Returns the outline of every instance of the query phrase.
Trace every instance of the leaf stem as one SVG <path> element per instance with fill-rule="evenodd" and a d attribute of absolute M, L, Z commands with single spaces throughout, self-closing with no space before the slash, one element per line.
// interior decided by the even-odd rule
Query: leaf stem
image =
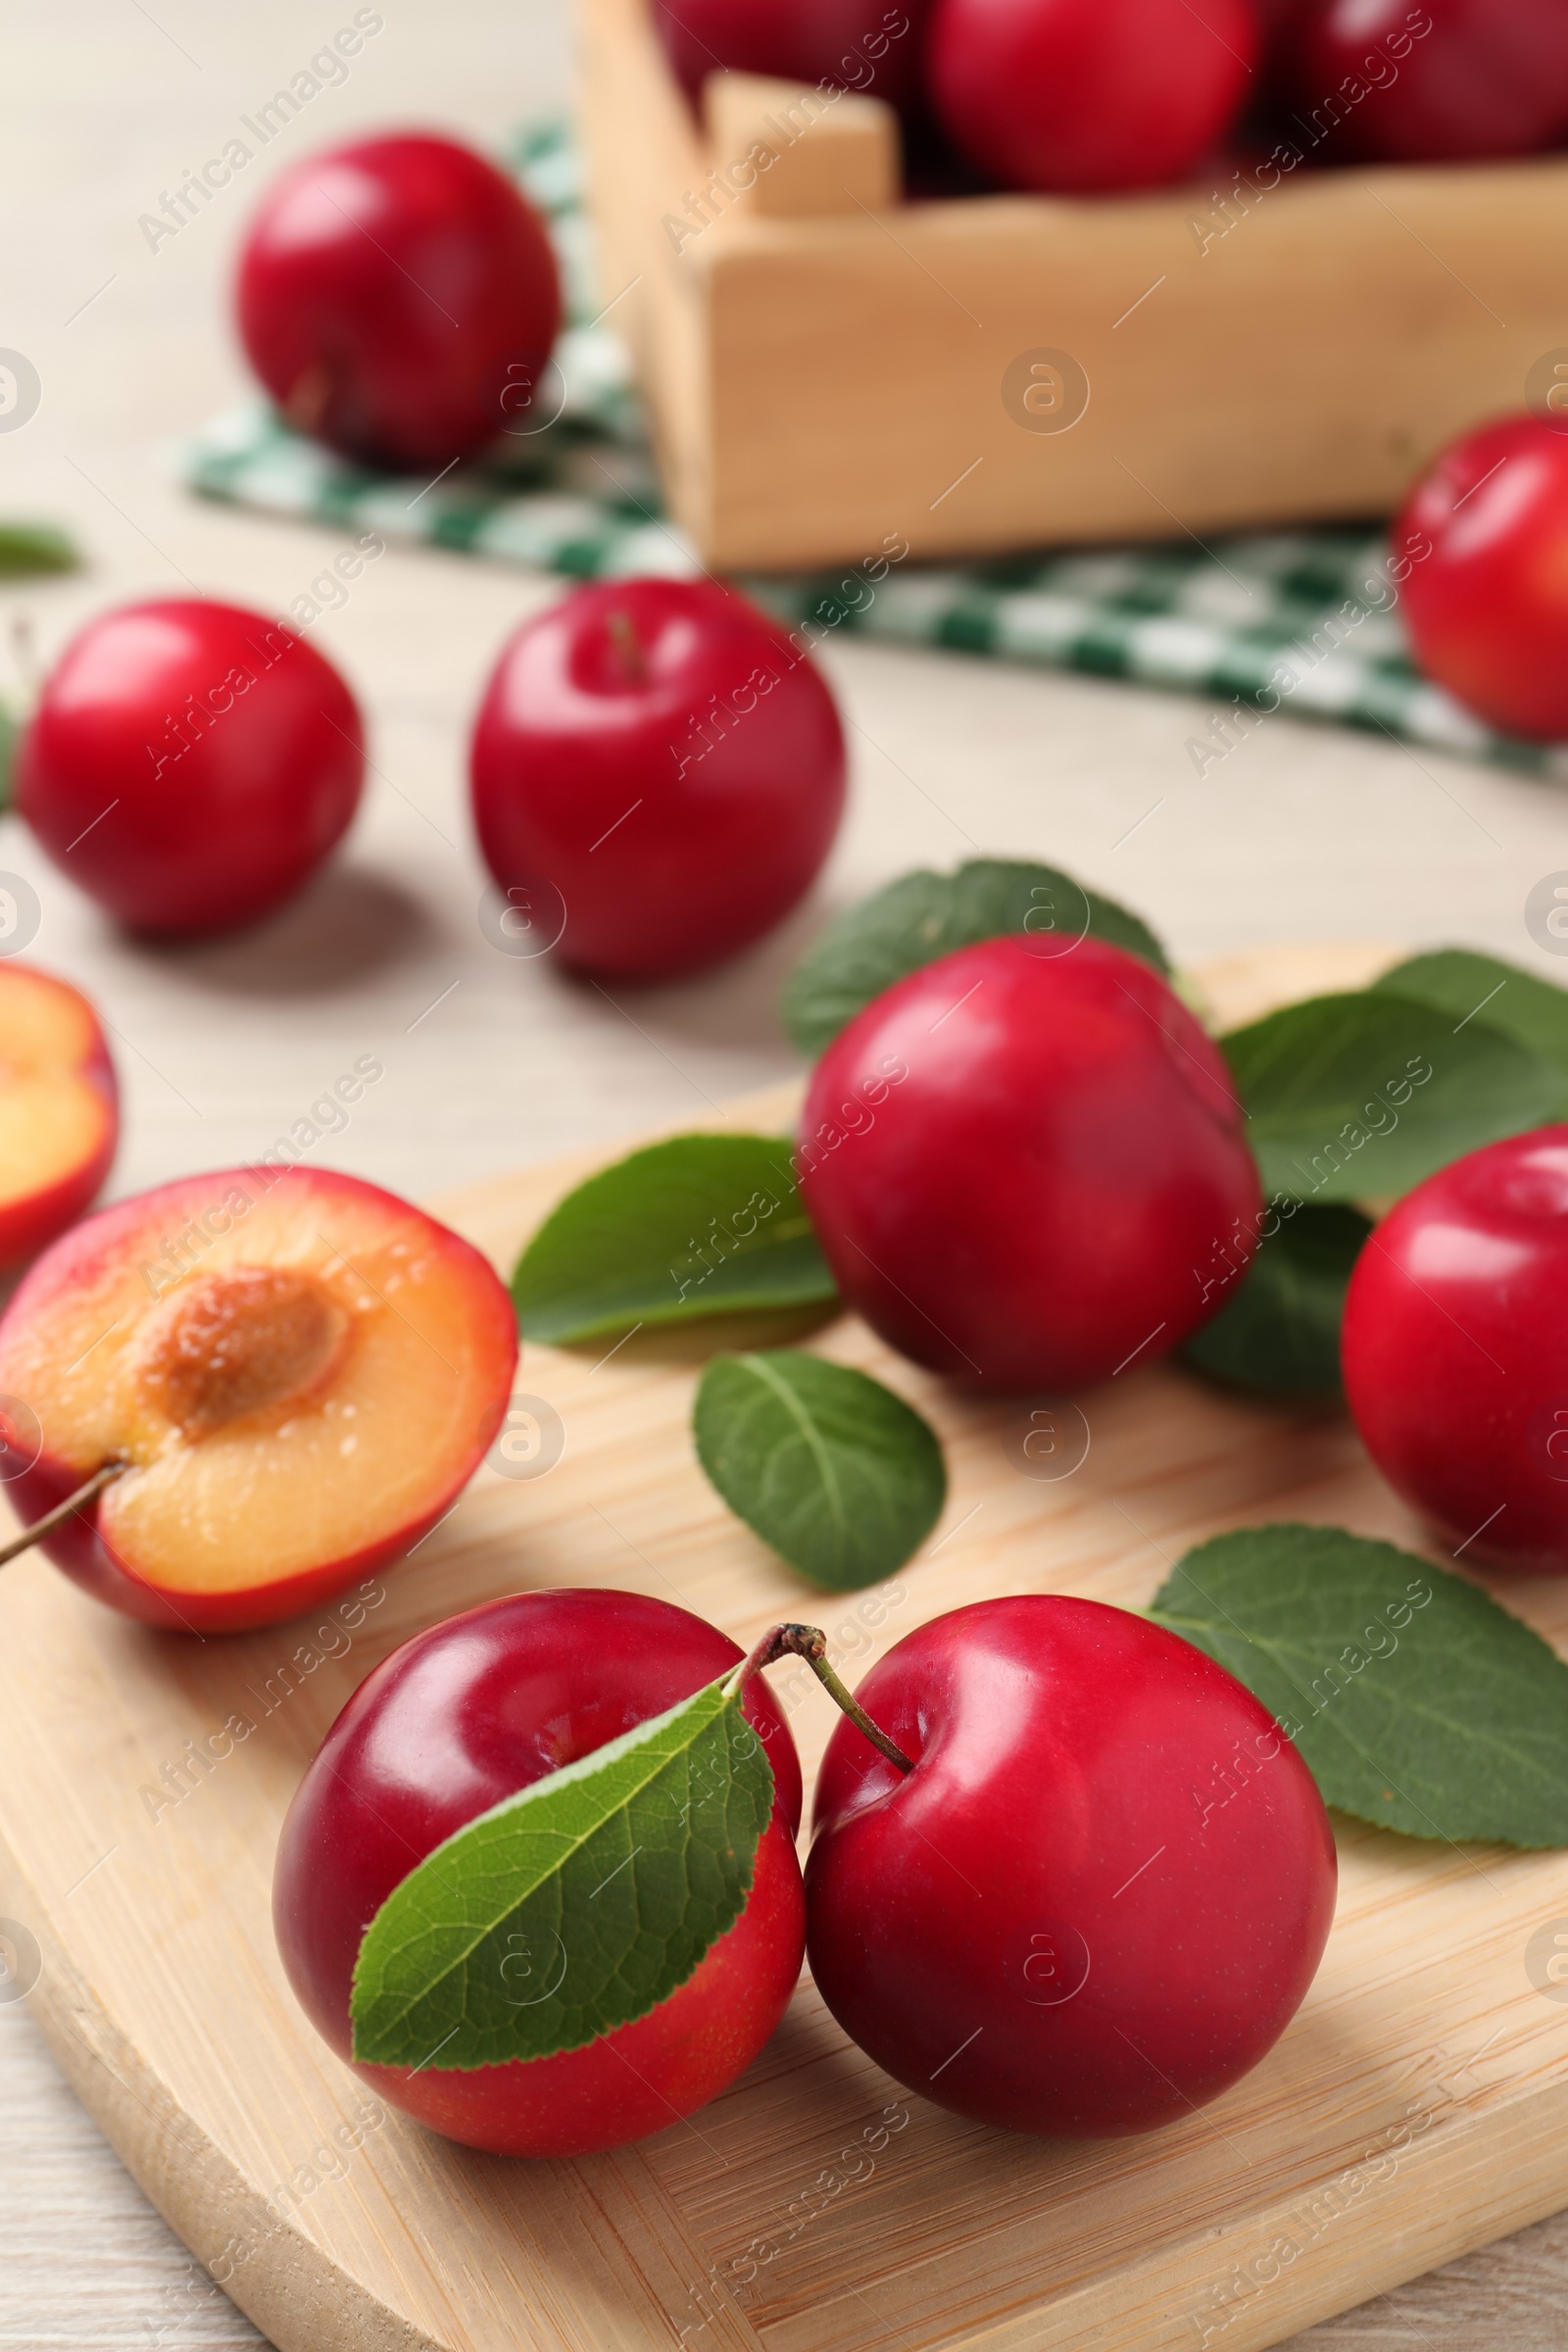
<path fill-rule="evenodd" d="M 757 1671 L 786 1655 L 799 1656 L 808 1663 L 831 1697 L 865 1739 L 905 1774 L 914 1770 L 914 1762 L 869 1717 L 826 1659 L 826 1635 L 819 1629 L 788 1622 L 770 1629 L 734 1674 L 733 1687 L 738 1691 Z"/>
<path fill-rule="evenodd" d="M 4 1566 L 42 1540 L 117 1479 L 130 1466 L 126 1461 L 117 1460 L 105 1464 L 69 1496 L 6 1544 L 0 1547 L 0 1566 Z"/>

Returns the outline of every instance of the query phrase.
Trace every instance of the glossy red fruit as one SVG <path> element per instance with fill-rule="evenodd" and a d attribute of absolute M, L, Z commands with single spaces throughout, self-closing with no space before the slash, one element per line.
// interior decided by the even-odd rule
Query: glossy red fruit
<path fill-rule="evenodd" d="M 487 1808 L 694 1693 L 744 1654 L 720 1633 L 679 1607 L 631 1593 L 592 1590 L 523 1592 L 484 1605 L 416 1636 L 373 1672 L 340 1714 L 299 1788 L 279 1838 L 272 1908 L 280 1954 L 301 2004 L 332 2047 L 349 2059 L 351 1980 L 364 1931 L 387 1895 L 430 1850 Z M 688 1982 L 646 2016 L 571 2052 L 468 2071 L 359 2066 L 389 2101 L 456 2140 L 508 2155 L 567 2156 L 610 2147 L 658 2132 L 713 2098 L 755 2059 L 778 2024 L 801 1970 L 804 1898 L 793 1839 L 801 1809 L 801 1773 L 789 1730 L 772 1694 L 756 1679 L 744 1698 L 745 1715 L 765 1742 L 776 1785 L 773 1817 L 759 1845 L 753 1888 L 740 1920 L 707 1953 Z"/>
<path fill-rule="evenodd" d="M 817 1783 L 807 1883 L 808 1958 L 814 1983 L 839 2024 L 908 2088 L 986 2124 L 1051 2135 L 1097 2136 L 1154 2130 L 1215 2097 L 1262 2059 L 1296 2012 L 1314 1976 L 1333 1918 L 1338 1864 L 1329 1820 L 1309 1771 L 1264 1708 L 1220 1666 L 1169 1632 L 1129 1613 L 1072 1597 L 1022 1595 L 961 1607 L 905 1638 L 869 1675 L 856 1696 L 915 1766 L 906 1777 L 846 1721 L 833 1734 Z"/>
<path fill-rule="evenodd" d="M 542 223 L 512 181 L 475 152 L 438 135 L 407 134 L 356 142 L 306 158 L 268 187 L 240 256 L 237 320 L 248 358 L 260 379 L 295 426 L 350 457 L 373 466 L 432 470 L 476 453 L 532 410 L 561 320 L 561 300 L 555 260 Z"/>
<path fill-rule="evenodd" d="M 935 0 L 927 55 L 927 83 L 936 114 L 951 137 L 978 168 L 1005 186 L 1044 192 L 1093 195 L 1163 184 L 1195 169 L 1234 121 L 1254 82 L 1262 36 L 1254 0 Z"/>
<path fill-rule="evenodd" d="M 1427 673 L 1490 725 L 1506 734 L 1555 741 L 1568 736 L 1568 420 L 1526 415 L 1491 423 L 1451 444 L 1414 490 L 1395 525 L 1393 543 L 1414 557 L 1404 590 L 1404 618 L 1418 659 Z"/>
<path fill-rule="evenodd" d="M 1396 1490 L 1437 1529 L 1464 1565 L 1489 1564 L 1521 1575 L 1568 1572 L 1568 1124 L 1488 1145 L 1446 1167 L 1406 1196 L 1379 1225 L 1352 1272 L 1343 1324 L 1342 1356 L 1346 1395 L 1373 1461 Z"/>
<path fill-rule="evenodd" d="M 939 1371 L 995 1385 L 1072 1391 L 1166 1353 L 1212 1314 L 1228 1294 L 1210 1279 L 1223 1254 L 1243 1264 L 1254 1249 L 1261 1194 L 1241 1112 L 1221 1053 L 1151 966 L 1098 940 L 1013 934 L 959 951 L 908 976 L 867 1006 L 825 1052 L 810 1082 L 801 1125 L 802 1190 L 844 1298 L 900 1351 Z"/>
<path fill-rule="evenodd" d="M 331 663 L 283 624 L 241 608 L 198 598 L 125 605 L 91 621 L 69 645 L 49 676 L 17 755 L 17 805 L 41 844 L 68 877 L 126 925 L 151 931 L 200 933 L 226 929 L 267 915 L 298 890 L 336 845 L 356 812 L 364 772 L 363 729 L 355 699 Z"/>
<path fill-rule="evenodd" d="M 1283 52 L 1281 80 L 1287 103 L 1299 122 L 1324 137 L 1319 160 L 1452 161 L 1528 153 L 1546 144 L 1568 124 L 1568 12 L 1555 0 L 1311 0 L 1295 15 Z"/>
<path fill-rule="evenodd" d="M 707 75 L 720 68 L 858 90 L 903 107 L 914 98 L 918 85 L 925 0 L 656 0 L 656 23 L 670 63 L 688 95 L 696 99 Z"/>
<path fill-rule="evenodd" d="M 845 742 L 832 696 L 808 658 L 782 628 L 737 594 L 712 584 L 652 578 L 590 584 L 523 625 L 506 646 L 488 683 L 475 727 L 470 763 L 473 808 L 481 850 L 499 888 L 519 900 L 545 898 L 564 914 L 559 953 L 573 965 L 625 980 L 661 980 L 718 963 L 763 935 L 805 895 L 834 841 L 845 800 Z"/>

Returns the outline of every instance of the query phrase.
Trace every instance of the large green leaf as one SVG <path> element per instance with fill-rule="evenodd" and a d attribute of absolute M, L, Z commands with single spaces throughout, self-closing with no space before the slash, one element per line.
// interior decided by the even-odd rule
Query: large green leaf
<path fill-rule="evenodd" d="M 940 1443 L 920 1415 L 877 1381 L 808 1352 L 783 1350 L 717 1357 L 705 1369 L 694 1406 L 694 1433 L 701 1465 L 729 1507 L 803 1575 L 829 1590 L 852 1590 L 890 1575 L 905 1563 L 936 1523 L 946 1496 L 946 1472 Z"/>
<path fill-rule="evenodd" d="M 1328 1803 L 1377 1825 L 1415 1837 L 1496 1841 L 1531 1848 L 1568 1844 L 1568 1669 L 1534 1632 L 1467 1581 L 1390 1544 L 1330 1528 L 1279 1524 L 1223 1535 L 1190 1551 L 1153 1599 L 1152 1615 L 1212 1656 L 1255 1693 L 1298 1746 Z M 1197 1805 L 1226 1801 L 1228 1758 L 1217 1758 L 1212 1786 L 1194 1789 Z"/>
<path fill-rule="evenodd" d="M 1156 937 L 1139 917 L 1050 866 L 982 858 L 946 875 L 920 869 L 901 878 L 839 916 L 791 974 L 781 1003 L 785 1027 L 801 1051 L 814 1058 L 862 1007 L 899 980 L 958 949 L 1001 935 L 1025 931 L 1046 947 L 1058 941 L 1064 949 L 1087 934 L 1121 947 L 1167 975 L 1171 967 Z"/>
<path fill-rule="evenodd" d="M 1568 992 L 1515 965 L 1469 950 L 1449 949 L 1425 953 L 1395 967 L 1375 984 L 1376 990 L 1432 1005 L 1450 1016 L 1459 1031 L 1478 1019 L 1552 1065 L 1562 1076 L 1562 1107 L 1568 1107 Z"/>
<path fill-rule="evenodd" d="M 787 1308 L 834 1299 L 835 1286 L 796 1188 L 788 1141 L 756 1135 L 693 1133 L 648 1147 L 587 1180 L 559 1204 L 524 1250 L 513 1275 L 513 1293 L 520 1328 L 526 1337 L 554 1344 L 593 1340 L 639 1325 L 664 1325 L 731 1312 Z"/>
<path fill-rule="evenodd" d="M 1267 1193 L 1320 1200 L 1375 1200 L 1402 1194 L 1439 1168 L 1482 1145 L 1549 1119 L 1562 1090 L 1558 1073 L 1537 1054 L 1478 1020 L 1458 1030 L 1436 1007 L 1385 992 L 1366 991 L 1315 998 L 1286 1007 L 1221 1040 L 1249 1118 L 1247 1133 Z"/>
<path fill-rule="evenodd" d="M 1183 1355 L 1205 1372 L 1244 1387 L 1268 1392 L 1334 1394 L 1340 1388 L 1340 1334 L 1347 1287 L 1356 1258 L 1372 1226 L 1369 1219 L 1350 1206 L 1285 1202 L 1270 1212 L 1279 1219 L 1217 1314 L 1186 1343 Z"/>
<path fill-rule="evenodd" d="M 352 1994 L 354 2056 L 363 2063 L 469 2069 L 576 2048 L 650 2011 L 689 1978 L 708 1949 L 739 1918 L 752 1883 L 756 1850 L 772 1805 L 773 1778 L 760 1741 L 743 1717 L 732 1674 L 478 1816 L 433 1850 L 393 1890 L 369 1924 L 359 1953 Z"/>

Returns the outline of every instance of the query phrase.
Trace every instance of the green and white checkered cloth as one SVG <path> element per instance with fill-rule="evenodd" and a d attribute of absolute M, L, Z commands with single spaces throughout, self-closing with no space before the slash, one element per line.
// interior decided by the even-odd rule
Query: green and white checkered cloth
<path fill-rule="evenodd" d="M 787 622 L 1088 672 L 1210 697 L 1217 708 L 1196 724 L 1189 750 L 1200 773 L 1242 732 L 1233 707 L 1323 718 L 1535 773 L 1568 776 L 1568 753 L 1497 738 L 1417 671 L 1380 575 L 1385 542 L 1366 530 L 1325 529 L 940 565 L 894 566 L 874 587 L 856 573 L 744 580 L 745 588 Z M 703 566 L 678 527 L 665 519 L 626 350 L 600 314 L 577 150 L 565 124 L 550 122 L 519 134 L 508 161 L 548 220 L 563 267 L 567 321 L 556 351 L 564 401 L 552 424 L 514 443 L 514 454 L 425 482 L 358 468 L 294 432 L 262 401 L 213 423 L 178 453 L 181 475 L 200 494 L 256 510 L 442 547 L 584 579 L 653 573 L 693 577 Z"/>

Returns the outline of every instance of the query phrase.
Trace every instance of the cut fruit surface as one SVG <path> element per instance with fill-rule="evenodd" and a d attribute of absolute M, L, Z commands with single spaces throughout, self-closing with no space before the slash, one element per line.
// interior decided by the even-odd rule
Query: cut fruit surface
<path fill-rule="evenodd" d="M 70 985 L 34 968 L 7 960 L 0 963 L 0 1270 L 14 1266 L 46 1245 L 85 1210 L 109 1172 L 118 1139 L 119 1123 L 116 1078 L 100 1024 L 89 1003 Z"/>
<path fill-rule="evenodd" d="M 200 1630 L 263 1623 L 294 1612 L 405 1549 L 444 1512 L 477 1466 L 503 1418 L 517 1348 L 512 1304 L 488 1262 L 459 1236 L 389 1193 L 334 1172 L 263 1166 L 183 1180 L 106 1210 L 64 1239 L 25 1279 L 0 1325 L 0 1391 L 29 1407 L 43 1436 L 40 1459 L 9 1492 L 24 1517 L 39 1516 L 107 1461 L 124 1461 L 124 1473 L 47 1544 L 52 1557 L 104 1598 L 132 1614 Z"/>

